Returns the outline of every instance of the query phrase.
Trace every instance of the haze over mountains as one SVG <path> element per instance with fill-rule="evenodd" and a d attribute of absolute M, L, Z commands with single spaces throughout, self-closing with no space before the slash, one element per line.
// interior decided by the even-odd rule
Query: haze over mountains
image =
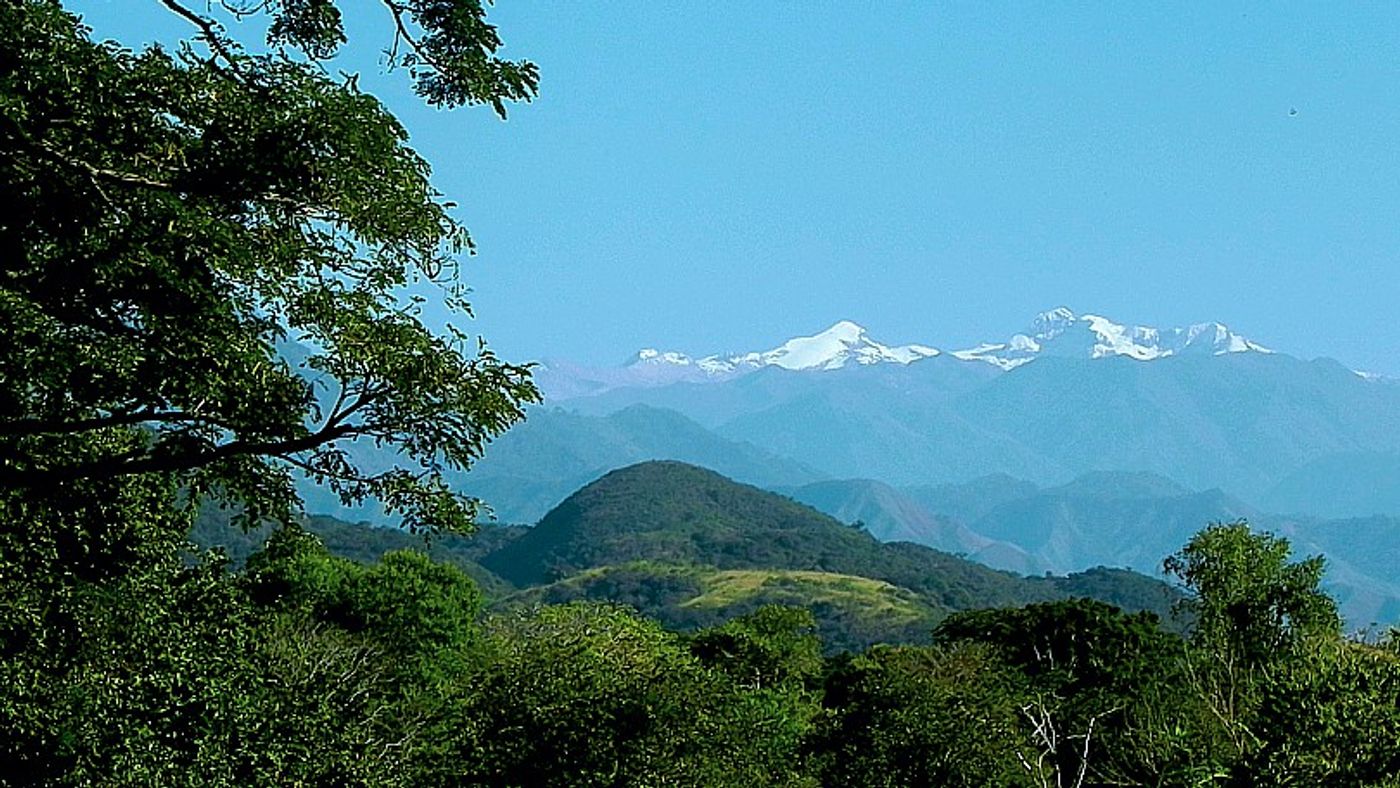
<path fill-rule="evenodd" d="M 692 355 L 646 348 L 618 367 L 594 368 L 555 360 L 536 368 L 546 403 L 493 446 L 460 486 L 490 502 L 503 522 L 533 523 L 575 490 L 614 469 L 649 459 L 678 460 L 709 468 L 742 482 L 780 491 L 847 522 L 859 520 L 881 540 L 917 542 L 1021 573 L 1080 571 L 1100 564 L 1156 572 L 1162 559 L 1208 522 L 1243 518 L 1290 535 L 1302 549 L 1326 552 L 1334 568 L 1329 577 L 1351 621 L 1359 624 L 1400 619 L 1400 571 L 1369 558 L 1400 548 L 1400 386 L 1327 359 L 1303 360 L 1240 335 L 1215 322 L 1172 328 L 1132 326 L 1062 308 L 1043 313 L 1004 340 L 962 348 L 886 343 L 849 320 L 767 350 Z"/>
<path fill-rule="evenodd" d="M 1346 508 L 1329 489 L 1317 490 L 1300 502 L 1275 491 L 1290 475 L 1331 458 L 1364 476 L 1389 475 L 1400 452 L 1400 387 L 1362 376 L 1329 359 L 1306 361 L 1272 351 L 1216 322 L 1166 329 L 1124 325 L 1059 308 L 1042 314 L 1008 340 L 945 353 L 930 345 L 886 345 L 848 321 L 766 351 L 692 358 L 675 352 L 644 351 L 625 366 L 599 370 L 550 361 L 536 372 L 548 404 L 588 416 L 607 416 L 636 405 L 675 411 L 722 438 L 755 445 L 832 478 L 870 478 L 901 486 L 961 482 L 999 472 L 1040 484 L 1058 484 L 1095 470 L 1149 471 L 1197 490 L 1219 487 L 1250 502 L 1287 501 L 1298 514 L 1331 514 Z"/>

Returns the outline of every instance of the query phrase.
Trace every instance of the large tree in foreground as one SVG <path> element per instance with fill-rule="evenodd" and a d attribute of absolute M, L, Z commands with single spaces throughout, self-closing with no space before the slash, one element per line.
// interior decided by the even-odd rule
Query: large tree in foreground
<path fill-rule="evenodd" d="M 293 474 L 305 473 L 350 501 L 376 496 L 415 528 L 469 528 L 476 502 L 448 491 L 443 472 L 471 464 L 489 440 L 521 417 L 523 404 L 537 397 L 526 368 L 502 362 L 455 324 L 434 333 L 419 314 L 424 292 L 435 293 L 458 317 L 470 315 L 455 261 L 471 242 L 429 180 L 429 165 L 406 144 L 406 131 L 380 102 L 326 64 L 346 38 L 333 0 L 284 0 L 183 4 L 178 0 L 149 0 L 189 24 L 190 37 L 172 51 L 156 46 L 137 53 L 115 43 L 95 43 L 80 21 L 53 0 L 0 1 L 0 327 L 0 496 L 9 529 L 41 515 L 47 504 L 110 499 L 129 484 L 160 477 L 184 500 L 208 496 L 240 505 L 253 517 L 288 518 L 297 510 Z M 383 0 L 384 26 L 392 64 L 407 70 L 417 92 L 432 105 L 489 104 L 504 117 L 506 102 L 530 99 L 537 88 L 535 66 L 496 57 L 501 43 L 479 0 Z M 405 461 L 389 470 L 358 467 L 344 447 L 356 439 L 396 447 Z M 266 41 L 255 46 L 226 32 L 249 14 L 269 15 Z"/>

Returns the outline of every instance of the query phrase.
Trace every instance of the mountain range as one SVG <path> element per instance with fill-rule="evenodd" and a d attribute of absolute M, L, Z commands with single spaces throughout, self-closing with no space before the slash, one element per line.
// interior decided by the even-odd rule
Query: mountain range
<path fill-rule="evenodd" d="M 503 522 L 534 523 L 581 486 L 615 469 L 646 460 L 676 460 L 712 468 L 740 482 L 780 491 L 847 522 L 860 521 L 881 540 L 914 542 L 962 554 L 991 566 L 1025 573 L 1080 571 L 1099 564 L 1155 572 L 1163 558 L 1209 521 L 1244 518 L 1295 537 L 1301 550 L 1322 551 L 1332 563 L 1331 581 L 1353 623 L 1400 619 L 1400 570 L 1369 559 L 1400 547 L 1400 529 L 1387 525 L 1400 516 L 1400 386 L 1327 359 L 1306 360 L 1267 348 L 1215 321 L 1165 329 L 1130 325 L 1062 308 L 1043 312 L 1005 340 L 945 351 L 935 343 L 887 344 L 849 320 L 767 350 L 697 355 L 647 348 L 617 367 L 595 368 L 553 359 L 535 370 L 546 404 L 530 409 L 527 420 L 494 443 L 471 472 L 454 480 L 462 490 L 487 499 Z M 334 501 L 312 499 L 310 509 L 346 515 Z M 1371 541 L 1344 538 L 1352 526 Z"/>
<path fill-rule="evenodd" d="M 301 527 L 318 536 L 334 555 L 370 563 L 392 550 L 418 550 L 463 569 L 478 582 L 497 612 L 584 599 L 629 605 L 679 630 L 708 626 L 769 604 L 795 605 L 811 610 L 824 643 L 832 650 L 861 650 L 876 643 L 927 642 L 933 628 L 952 612 L 1088 596 L 1132 611 L 1153 611 L 1169 627 L 1180 625 L 1171 611 L 1180 594 L 1163 582 L 1134 572 L 1100 568 L 1057 576 L 1020 576 L 918 544 L 885 541 L 783 495 L 739 483 L 707 469 L 672 461 L 649 461 L 611 471 L 568 495 L 533 527 L 485 526 L 470 538 L 439 534 L 430 541 L 402 530 L 320 516 L 307 517 Z M 271 525 L 247 532 L 231 527 L 232 513 L 214 506 L 201 511 L 189 538 L 197 547 L 219 547 L 236 564 L 242 564 L 271 534 Z"/>
<path fill-rule="evenodd" d="M 795 337 L 770 350 L 735 353 L 713 353 L 695 358 L 682 352 L 643 348 L 622 368 L 598 369 L 560 361 L 542 362 L 536 375 L 549 395 L 557 399 L 598 393 L 614 387 L 668 385 L 674 383 L 725 380 L 770 367 L 794 371 L 828 371 L 847 367 L 886 364 L 904 366 L 945 355 L 961 361 L 985 363 L 1006 371 L 1043 356 L 1100 358 L 1120 356 L 1144 361 L 1183 355 L 1218 355 L 1250 352 L 1267 354 L 1274 352 L 1214 322 L 1164 329 L 1119 324 L 1096 314 L 1078 315 L 1064 306 L 1038 314 L 1024 330 L 1001 342 L 986 342 L 968 348 L 946 352 L 926 344 L 887 345 L 873 339 L 864 327 L 845 319 L 814 335 Z"/>
<path fill-rule="evenodd" d="M 1291 514 L 1379 514 L 1347 508 L 1364 502 L 1334 486 L 1299 487 L 1291 476 L 1314 467 L 1383 480 L 1393 479 L 1400 451 L 1400 387 L 1357 373 L 1330 359 L 1308 361 L 1270 350 L 1216 322 L 1166 329 L 1124 325 L 1061 308 L 1043 313 L 1007 341 L 943 353 L 930 345 L 883 345 L 854 323 L 842 322 L 814 336 L 796 338 L 768 351 L 690 357 L 674 352 L 644 351 L 624 366 L 599 370 L 547 361 L 536 375 L 550 405 L 588 416 L 607 416 L 638 404 L 679 413 L 724 439 L 746 443 L 800 464 L 828 478 L 869 478 L 900 486 L 958 483 L 998 472 L 1045 485 L 1064 483 L 1090 471 L 1150 471 L 1195 489 L 1219 487 L 1253 504 L 1287 504 Z M 1306 499 L 1289 498 L 1286 492 L 1307 489 Z"/>

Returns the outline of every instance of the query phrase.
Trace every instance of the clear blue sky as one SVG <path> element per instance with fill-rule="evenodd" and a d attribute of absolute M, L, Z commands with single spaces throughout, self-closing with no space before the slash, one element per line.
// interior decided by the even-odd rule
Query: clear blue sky
<path fill-rule="evenodd" d="M 1331 355 L 1356 368 L 1400 374 L 1400 4 L 1214 4 L 1210 11 L 1144 3 L 1097 4 L 1095 9 L 973 3 L 551 3 L 504 0 L 491 11 L 513 57 L 529 57 L 542 67 L 542 96 L 501 123 L 485 108 L 438 112 L 420 106 L 397 75 L 379 76 L 374 56 L 387 42 L 379 3 L 350 0 L 354 36 L 346 63 L 401 116 L 481 246 L 467 268 L 479 316 L 476 326 L 507 359 L 557 357 L 611 364 L 644 344 L 696 352 L 761 348 L 846 318 L 862 322 L 881 340 L 959 347 L 1019 330 L 1036 311 L 1062 304 L 1131 322 L 1164 325 L 1219 319 L 1259 342 L 1305 357 Z M 69 0 L 102 35 L 134 43 L 185 32 L 154 0 Z"/>

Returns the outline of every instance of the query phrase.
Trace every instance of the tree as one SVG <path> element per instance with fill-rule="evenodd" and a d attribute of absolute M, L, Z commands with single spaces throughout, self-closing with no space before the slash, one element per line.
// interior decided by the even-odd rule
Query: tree
<path fill-rule="evenodd" d="M 1192 638 L 1198 645 L 1225 653 L 1251 667 L 1266 664 L 1313 640 L 1337 638 L 1342 626 L 1335 602 L 1320 587 L 1326 562 L 1319 555 L 1297 562 L 1290 562 L 1291 546 L 1287 540 L 1269 533 L 1253 533 L 1245 521 L 1212 525 L 1195 535 L 1183 549 L 1163 562 L 1166 572 L 1177 577 L 1192 595 L 1181 606 L 1193 623 Z"/>
<path fill-rule="evenodd" d="M 372 638 L 322 623 L 298 610 L 277 610 L 252 602 L 239 579 L 226 573 L 216 559 L 188 567 L 173 555 L 101 583 L 74 584 L 61 602 L 67 631 L 44 632 L 44 641 L 0 653 L 0 784 L 70 785 L 101 784 L 196 785 L 300 784 L 393 785 L 431 741 L 404 706 L 405 689 L 414 688 Z"/>
<path fill-rule="evenodd" d="M 434 291 L 456 318 L 470 313 L 456 264 L 472 243 L 391 112 L 328 63 L 346 36 L 334 0 L 226 0 L 198 5 L 150 0 L 190 24 L 190 38 L 172 50 L 100 43 L 56 0 L 0 1 L 0 372 L 0 731 L 0 781 L 26 775 L 41 783 L 247 784 L 251 783 L 380 784 L 402 779 L 422 737 L 423 688 L 451 667 L 451 651 L 472 637 L 478 594 L 466 577 L 406 555 L 358 573 L 325 561 L 326 579 L 339 577 L 338 620 L 256 602 L 218 561 L 182 552 L 198 504 L 211 499 L 238 509 L 244 522 L 292 521 L 298 508 L 293 474 L 306 474 L 349 501 L 378 497 L 415 529 L 469 531 L 477 503 L 449 491 L 443 474 L 466 466 L 538 396 L 526 367 L 503 362 L 456 324 L 432 331 L 419 310 Z M 497 112 L 536 93 L 536 67 L 499 58 L 500 41 L 479 0 L 384 0 L 392 64 L 407 70 L 420 96 L 433 105 L 490 104 Z M 353 460 L 355 441 L 398 450 L 402 467 L 369 469 Z M 226 21 L 267 14 L 266 46 L 239 41 Z"/>
<path fill-rule="evenodd" d="M 1182 683 L 1215 718 L 1231 752 L 1221 762 L 1233 762 L 1238 769 L 1270 744 L 1267 732 L 1259 727 L 1260 713 L 1268 698 L 1267 689 L 1310 661 L 1318 650 L 1331 647 L 1341 641 L 1341 622 L 1334 600 L 1319 588 L 1325 565 L 1321 556 L 1293 562 L 1289 541 L 1269 533 L 1253 533 L 1245 521 L 1209 525 L 1163 563 L 1166 571 L 1181 580 L 1189 595 L 1182 603 L 1182 612 L 1191 620 L 1190 648 L 1185 651 L 1182 666 Z"/>
<path fill-rule="evenodd" d="M 296 508 L 293 472 L 305 473 L 351 502 L 377 496 L 415 528 L 469 529 L 477 502 L 449 491 L 443 472 L 471 464 L 489 440 L 522 417 L 522 406 L 538 397 L 525 367 L 500 362 L 480 341 L 453 324 L 440 336 L 422 321 L 422 288 L 436 288 L 456 316 L 471 314 L 455 260 L 472 242 L 429 181 L 429 165 L 406 144 L 406 130 L 352 75 L 334 79 L 323 66 L 347 38 L 334 0 L 217 3 L 236 17 L 270 15 L 266 48 L 253 53 L 218 20 L 173 0 L 152 0 L 190 23 L 192 37 L 173 52 L 155 46 L 140 53 L 99 42 L 54 0 L 13 0 L 0 5 L 0 319 L 8 334 L 0 352 L 0 501 L 9 524 L 51 490 L 86 503 L 96 483 L 159 474 L 174 479 L 183 501 L 212 497 L 240 505 L 249 519 L 289 519 Z M 478 0 L 384 0 L 394 65 L 406 68 L 418 93 L 433 105 L 489 104 L 504 117 L 506 102 L 531 99 L 538 83 L 534 65 L 497 58 L 501 42 Z M 345 446 L 355 440 L 398 448 L 404 466 L 376 471 L 358 466 Z"/>
<path fill-rule="evenodd" d="M 1321 643 L 1289 663 L 1286 669 L 1271 671 L 1261 682 L 1259 707 L 1251 727 L 1262 743 L 1239 765 L 1240 784 L 1269 785 L 1321 785 L 1392 786 L 1400 784 L 1400 652 L 1393 641 L 1379 645 L 1337 640 Z"/>
<path fill-rule="evenodd" d="M 817 684 L 823 666 L 821 641 L 813 632 L 817 624 L 811 611 L 801 608 L 765 604 L 756 611 L 695 633 L 690 639 L 690 652 L 706 663 L 723 670 L 742 685 L 758 689 L 786 688 L 799 692 Z"/>
<path fill-rule="evenodd" d="M 690 785 L 810 785 L 799 768 L 798 750 L 807 722 L 782 691 L 746 687 L 725 672 L 702 664 L 680 637 L 620 607 L 586 603 L 544 607 L 494 621 L 490 629 L 489 660 L 463 696 L 460 720 L 455 726 L 462 749 L 447 759 L 454 783 L 505 785 Z"/>
<path fill-rule="evenodd" d="M 1131 614 L 1092 599 L 1072 599 L 1013 608 L 954 613 L 934 631 L 934 642 L 943 645 L 978 643 L 995 648 L 1003 660 L 1026 677 L 1027 693 L 1020 710 L 1040 751 L 1038 775 L 1047 780 L 1052 775 L 1063 784 L 1193 784 L 1208 756 L 1211 726 L 1203 707 L 1179 692 L 1179 667 L 1184 644 L 1180 637 L 1161 628 L 1157 615 L 1147 612 Z"/>
<path fill-rule="evenodd" d="M 318 538 L 293 526 L 275 531 L 262 551 L 251 556 L 244 578 L 252 597 L 262 604 L 303 612 L 311 618 L 369 637 L 398 669 L 419 677 L 454 672 L 478 641 L 482 598 L 476 584 L 459 568 L 434 561 L 422 552 L 395 549 L 368 566 L 331 555 Z"/>

